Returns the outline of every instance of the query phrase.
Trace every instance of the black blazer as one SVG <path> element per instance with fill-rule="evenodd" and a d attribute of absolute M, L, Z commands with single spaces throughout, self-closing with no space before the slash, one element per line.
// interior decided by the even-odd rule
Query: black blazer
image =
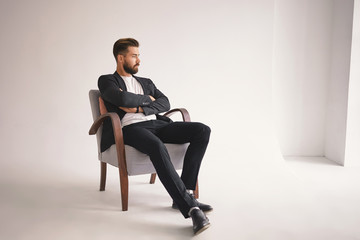
<path fill-rule="evenodd" d="M 127 89 L 124 81 L 116 71 L 114 74 L 103 75 L 98 78 L 98 87 L 108 112 L 114 112 L 118 114 L 121 120 L 126 113 L 118 107 L 136 108 L 135 107 L 141 106 L 145 115 L 156 114 L 157 118 L 166 121 L 172 121 L 168 118 L 157 114 L 170 110 L 170 104 L 168 99 L 161 91 L 157 89 L 154 83 L 150 79 L 133 76 L 141 85 L 144 91 L 144 95 L 127 92 Z M 111 121 L 110 119 L 106 119 L 103 125 L 103 129 L 101 141 L 101 153 L 115 143 Z M 149 95 L 153 96 L 157 100 L 152 101 Z"/>

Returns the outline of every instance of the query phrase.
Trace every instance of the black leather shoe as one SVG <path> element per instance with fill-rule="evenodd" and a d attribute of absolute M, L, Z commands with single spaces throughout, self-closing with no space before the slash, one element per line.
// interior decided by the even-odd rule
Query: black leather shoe
<path fill-rule="evenodd" d="M 205 216 L 204 212 L 197 208 L 195 209 L 193 209 L 190 213 L 190 217 L 192 218 L 193 226 L 193 230 L 195 235 L 196 235 L 207 229 L 210 225 L 209 219 Z"/>
<path fill-rule="evenodd" d="M 209 212 L 213 210 L 212 206 L 208 205 L 209 204 L 204 204 L 199 202 L 195 199 L 196 202 L 198 207 L 204 212 Z M 176 203 L 174 202 L 173 201 L 172 208 L 175 209 L 179 209 Z"/>

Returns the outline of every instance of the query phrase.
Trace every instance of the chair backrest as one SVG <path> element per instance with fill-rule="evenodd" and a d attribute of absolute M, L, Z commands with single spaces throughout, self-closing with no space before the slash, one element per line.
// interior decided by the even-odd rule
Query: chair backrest
<path fill-rule="evenodd" d="M 92 113 L 93 118 L 94 122 L 100 115 L 99 98 L 100 97 L 101 97 L 100 91 L 98 90 L 93 89 L 89 91 L 89 96 Z M 100 147 L 102 131 L 102 127 L 101 125 L 96 134 L 97 140 L 98 151 L 98 155 L 99 161 L 101 158 L 101 151 Z"/>

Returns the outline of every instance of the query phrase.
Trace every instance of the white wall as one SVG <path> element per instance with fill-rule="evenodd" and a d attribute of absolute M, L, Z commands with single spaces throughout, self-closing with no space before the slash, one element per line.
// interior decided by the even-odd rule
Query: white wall
<path fill-rule="evenodd" d="M 333 4 L 332 11 L 333 11 L 331 24 L 332 28 L 331 43 L 331 55 L 330 76 L 327 89 L 327 106 L 325 144 L 325 156 L 330 159 L 344 166 L 345 156 L 345 147 L 348 97 L 350 67 L 351 45 L 352 33 L 353 11 L 354 1 L 333 0 Z"/>
<path fill-rule="evenodd" d="M 283 155 L 298 156 L 324 156 L 341 164 L 344 162 L 347 103 L 351 42 L 353 0 L 344 1 L 336 0 L 331 1 L 323 0 L 314 1 L 306 0 L 275 0 L 273 79 L 274 85 L 274 106 L 279 144 Z"/>
<path fill-rule="evenodd" d="M 206 3 L 187 1 L 139 1 L 135 7 L 132 1 L 73 1 L 51 2 L 39 0 L 31 2 L 5 0 L 0 3 L 0 24 L 2 33 L 0 49 L 1 70 L 0 75 L 1 109 L 3 113 L 0 119 L 1 145 L 4 155 L 1 164 L 14 172 L 19 164 L 27 167 L 39 162 L 67 171 L 72 170 L 73 158 L 78 163 L 86 163 L 96 155 L 95 140 L 87 134 L 91 119 L 87 93 L 90 88 L 96 88 L 97 77 L 101 74 L 113 72 L 116 66 L 111 53 L 112 43 L 118 38 L 132 36 L 141 42 L 141 55 L 142 63 L 139 75 L 150 77 L 170 98 L 173 107 L 183 106 L 189 109 L 194 120 L 208 123 L 213 129 L 213 137 L 209 151 L 214 158 L 228 158 L 239 164 L 237 154 L 239 150 L 246 158 L 255 152 L 262 155 L 277 154 L 276 146 L 265 147 L 274 139 L 271 129 L 271 92 L 273 86 L 273 97 L 279 143 L 284 155 L 305 155 L 326 156 L 341 163 L 344 153 L 346 93 L 347 59 L 349 48 L 349 22 L 352 1 L 301 0 L 251 1 L 210 1 Z M 351 75 L 353 90 L 349 104 L 349 115 L 357 116 L 356 105 L 357 57 L 353 50 Z M 348 142 L 353 142 L 348 158 L 356 151 L 356 117 L 348 119 Z M 261 163 L 263 157 L 254 157 L 256 164 Z M 223 124 L 231 120 L 235 125 Z M 43 171 L 32 167 L 30 171 Z M 230 139 L 225 145 L 223 139 Z"/>
<path fill-rule="evenodd" d="M 273 84 L 274 91 L 273 96 L 278 138 L 283 155 L 310 156 L 324 156 L 324 142 L 328 80 L 330 75 L 331 23 L 332 3 L 327 0 L 314 1 L 310 0 L 275 0 L 274 33 Z"/>
<path fill-rule="evenodd" d="M 346 143 L 345 166 L 360 166 L 360 149 L 359 145 L 360 141 L 360 95 L 359 97 L 360 89 L 360 25 L 360 0 L 355 0 L 354 5 L 354 10 L 352 42 L 351 62 L 350 67 L 349 97 L 348 104 L 348 115 L 347 122 Z"/>
<path fill-rule="evenodd" d="M 15 1 L 5 0 L 0 3 L 1 32 L 0 57 L 1 69 L 0 108 L 2 113 L 0 126 L 1 136 L 0 143 L 2 155 L 0 168 L 16 178 L 17 168 L 27 168 L 32 176 L 54 175 L 57 171 L 75 172 L 79 174 L 97 174 L 98 170 L 95 137 L 87 134 L 92 121 L 88 95 L 89 89 L 97 88 L 97 79 L 100 74 L 111 73 L 115 70 L 115 62 L 112 55 L 112 45 L 119 37 L 136 37 L 140 42 L 142 63 L 138 75 L 152 78 L 158 87 L 171 99 L 172 107 L 185 107 L 190 111 L 193 120 L 207 123 L 212 129 L 212 137 L 204 167 L 213 167 L 227 171 L 243 164 L 266 166 L 275 163 L 268 160 L 273 156 L 280 161 L 280 154 L 272 144 L 271 117 L 271 83 L 273 16 L 273 0 L 200 1 L 120 1 Z M 219 161 L 227 163 L 219 166 Z"/>

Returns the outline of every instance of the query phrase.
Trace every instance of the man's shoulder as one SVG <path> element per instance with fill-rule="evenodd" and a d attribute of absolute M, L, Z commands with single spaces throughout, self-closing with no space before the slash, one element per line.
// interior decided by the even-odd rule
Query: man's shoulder
<path fill-rule="evenodd" d="M 116 77 L 115 74 L 103 74 L 105 75 L 101 75 L 98 79 L 98 85 L 109 84 L 114 84 L 119 85 L 119 82 Z"/>
<path fill-rule="evenodd" d="M 101 75 L 99 78 L 99 80 L 102 79 L 110 79 L 108 80 L 112 79 L 115 79 L 115 75 L 113 74 L 103 74 L 105 75 Z"/>
<path fill-rule="evenodd" d="M 116 73 L 112 74 L 105 74 L 100 76 L 99 79 L 100 81 L 100 79 L 109 80 L 116 80 L 117 78 Z M 141 81 L 148 82 L 152 82 L 151 79 L 143 77 L 133 75 L 134 78 Z"/>

